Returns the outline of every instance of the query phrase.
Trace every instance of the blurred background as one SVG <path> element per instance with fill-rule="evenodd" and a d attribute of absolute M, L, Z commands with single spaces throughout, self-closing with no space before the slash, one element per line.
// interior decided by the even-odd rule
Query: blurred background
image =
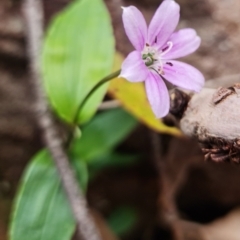
<path fill-rule="evenodd" d="M 240 170 L 239 166 L 226 163 L 218 164 L 203 161 L 203 156 L 197 143 L 184 137 L 177 137 L 157 133 L 138 122 L 126 132 L 125 136 L 115 146 L 116 155 L 111 156 L 112 162 L 98 168 L 91 180 L 88 188 L 87 195 L 91 208 L 99 221 L 107 222 L 112 235 L 107 234 L 105 239 L 142 240 L 164 240 L 177 239 L 190 240 L 240 240 Z M 12 203 L 23 171 L 31 157 L 42 147 L 41 134 L 32 112 L 32 103 L 34 98 L 27 74 L 27 58 L 24 31 L 25 31 L 21 12 L 21 0 L 0 0 L 0 7 L 0 240 L 7 240 L 7 231 Z M 240 2 L 236 0 L 177 0 L 181 7 L 181 20 L 178 28 L 194 27 L 202 39 L 202 43 L 198 51 L 184 59 L 201 70 L 207 79 L 213 79 L 221 77 L 228 77 L 239 73 L 240 37 Z M 130 1 L 106 0 L 106 4 L 111 15 L 116 39 L 116 49 L 126 56 L 132 49 L 123 29 L 121 18 L 121 6 L 135 5 L 141 10 L 149 23 L 161 0 L 135 0 Z M 66 0 L 44 0 L 46 28 L 54 15 L 72 1 Z"/>

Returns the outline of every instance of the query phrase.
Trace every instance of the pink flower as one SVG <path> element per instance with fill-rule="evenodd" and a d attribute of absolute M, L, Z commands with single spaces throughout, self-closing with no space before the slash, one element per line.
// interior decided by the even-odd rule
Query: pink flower
<path fill-rule="evenodd" d="M 159 7 L 152 19 L 148 28 L 141 12 L 135 6 L 123 7 L 123 22 L 126 34 L 136 50 L 129 54 L 123 63 L 120 76 L 131 82 L 136 82 L 145 81 L 146 93 L 154 114 L 158 118 L 164 117 L 169 111 L 170 100 L 167 88 L 163 80 L 167 80 L 171 83 L 179 87 L 197 92 L 200 91 L 204 84 L 204 77 L 197 69 L 187 64 L 172 59 L 183 57 L 195 51 L 199 46 L 201 41 L 200 38 L 193 29 L 183 29 L 173 33 L 179 21 L 179 15 L 180 7 L 174 0 L 165 0 Z"/>

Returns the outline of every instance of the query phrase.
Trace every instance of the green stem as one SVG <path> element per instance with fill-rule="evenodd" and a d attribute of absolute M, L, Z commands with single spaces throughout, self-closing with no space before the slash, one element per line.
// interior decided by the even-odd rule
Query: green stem
<path fill-rule="evenodd" d="M 98 82 L 91 90 L 86 96 L 78 107 L 78 109 L 77 110 L 73 121 L 74 125 L 78 122 L 77 121 L 79 114 L 87 101 L 92 95 L 95 91 L 105 83 L 109 81 L 118 76 L 119 76 L 120 72 L 120 70 L 117 71 L 105 77 Z"/>
<path fill-rule="evenodd" d="M 73 120 L 73 124 L 76 125 L 77 123 L 78 117 L 81 111 L 88 99 L 92 96 L 95 91 L 105 83 L 109 81 L 118 76 L 119 76 L 121 70 L 119 70 L 105 77 L 98 82 L 90 91 L 85 97 L 81 103 L 78 107 L 75 115 Z M 67 147 L 68 147 L 73 137 L 73 133 L 72 131 L 67 141 Z"/>

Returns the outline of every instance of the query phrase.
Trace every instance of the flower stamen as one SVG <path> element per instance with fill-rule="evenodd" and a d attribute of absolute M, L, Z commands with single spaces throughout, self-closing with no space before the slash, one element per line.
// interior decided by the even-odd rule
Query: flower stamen
<path fill-rule="evenodd" d="M 155 71 L 160 75 L 164 75 L 163 66 L 164 64 L 162 60 L 162 57 L 168 52 L 172 49 L 173 43 L 169 41 L 168 43 L 167 41 L 167 46 L 161 50 L 158 49 L 154 46 L 150 46 L 147 42 L 143 51 L 142 52 L 142 59 L 147 67 Z M 167 63 L 165 63 L 171 66 L 172 66 L 172 63 L 168 62 Z M 157 41 L 157 36 L 155 40 Z"/>
<path fill-rule="evenodd" d="M 164 48 L 162 50 L 161 56 L 163 56 L 171 50 L 173 46 L 173 44 L 170 40 L 168 43 L 167 41 L 167 46 Z"/>
<path fill-rule="evenodd" d="M 170 62 L 167 62 L 165 63 L 172 67 L 174 65 Z"/>

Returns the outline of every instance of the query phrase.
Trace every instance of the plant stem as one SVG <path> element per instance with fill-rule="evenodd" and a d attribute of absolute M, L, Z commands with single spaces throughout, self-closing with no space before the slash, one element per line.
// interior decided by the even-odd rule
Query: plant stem
<path fill-rule="evenodd" d="M 58 130 L 54 123 L 54 122 L 48 108 L 48 103 L 46 99 L 44 91 L 42 87 L 41 64 L 40 58 L 41 54 L 43 34 L 43 9 L 41 0 L 24 0 L 23 10 L 26 21 L 27 35 L 27 43 L 30 62 L 30 75 L 32 87 L 36 97 L 35 103 L 36 117 L 42 130 L 44 140 L 58 171 L 62 184 L 64 190 L 65 190 L 73 215 L 75 219 L 77 232 L 79 239 L 86 240 L 101 240 L 100 234 L 94 223 L 92 218 L 89 213 L 85 197 L 77 181 L 73 170 L 69 162 L 69 159 L 63 147 L 63 143 Z"/>
<path fill-rule="evenodd" d="M 120 70 L 117 71 L 105 77 L 98 82 L 90 91 L 83 100 L 78 107 L 75 115 L 74 118 L 73 123 L 75 128 L 75 124 L 76 126 L 77 124 L 78 117 L 82 109 L 87 101 L 92 95 L 95 91 L 105 83 L 111 80 L 116 77 L 120 74 Z M 74 128 L 73 131 L 71 131 L 66 142 L 66 148 L 68 148 L 72 140 L 74 133 Z"/>
<path fill-rule="evenodd" d="M 76 114 L 75 114 L 73 122 L 75 126 L 77 123 L 77 122 L 79 114 L 87 101 L 92 95 L 95 91 L 105 83 L 109 81 L 118 76 L 119 76 L 120 72 L 120 70 L 117 71 L 105 77 L 98 82 L 90 91 L 83 100 L 77 109 Z"/>

